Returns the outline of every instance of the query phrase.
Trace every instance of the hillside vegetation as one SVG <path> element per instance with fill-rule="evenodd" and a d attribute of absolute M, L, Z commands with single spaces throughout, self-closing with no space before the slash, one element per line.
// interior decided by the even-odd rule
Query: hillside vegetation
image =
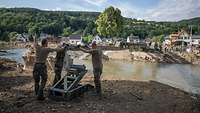
<path fill-rule="evenodd" d="M 93 12 L 71 11 L 45 11 L 37 9 L 31 8 L 0 8 L 0 40 L 8 41 L 12 39 L 13 34 L 20 33 L 26 33 L 34 35 L 36 34 L 39 36 L 40 33 L 44 33 L 49 34 L 56 36 L 61 36 L 59 35 L 67 36 L 73 33 L 75 34 L 90 35 L 97 35 L 97 26 L 95 22 L 100 14 L 99 12 Z M 200 34 L 200 17 L 187 20 L 183 20 L 178 22 L 159 22 L 139 20 L 128 18 L 123 17 L 123 21 L 122 32 L 118 33 L 118 37 L 125 38 L 131 34 L 139 36 L 141 38 L 151 37 L 161 35 L 166 35 L 177 31 L 181 29 L 186 29 L 184 30 L 190 31 L 191 26 L 194 34 Z"/>

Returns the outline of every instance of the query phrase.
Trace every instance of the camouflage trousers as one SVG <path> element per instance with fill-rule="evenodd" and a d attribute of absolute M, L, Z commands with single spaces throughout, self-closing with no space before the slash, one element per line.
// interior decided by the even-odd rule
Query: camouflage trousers
<path fill-rule="evenodd" d="M 94 76 L 94 80 L 96 91 L 96 92 L 100 97 L 101 95 L 101 83 L 100 79 L 102 72 L 102 68 L 94 68 L 93 71 Z"/>
<path fill-rule="evenodd" d="M 47 74 L 47 67 L 45 63 L 37 63 L 34 65 L 33 72 L 33 76 L 35 83 L 35 88 L 34 86 L 35 92 L 35 94 L 39 97 L 43 97 L 43 91 L 45 87 L 47 80 L 48 75 Z"/>
<path fill-rule="evenodd" d="M 54 72 L 55 72 L 55 76 L 53 84 L 54 85 L 61 79 L 62 67 L 62 66 L 58 67 L 55 67 Z"/>

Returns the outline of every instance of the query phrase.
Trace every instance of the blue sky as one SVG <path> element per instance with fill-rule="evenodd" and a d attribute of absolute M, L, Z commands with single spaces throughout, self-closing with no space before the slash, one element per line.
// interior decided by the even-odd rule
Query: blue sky
<path fill-rule="evenodd" d="M 112 5 L 113 6 L 118 8 L 122 11 L 122 15 L 126 17 L 141 19 L 149 20 L 162 21 L 175 21 L 196 17 L 200 17 L 200 0 L 0 0 L 0 7 L 28 7 L 37 8 L 45 10 L 60 10 L 91 11 L 96 11 L 100 12 L 104 10 L 107 7 Z"/>

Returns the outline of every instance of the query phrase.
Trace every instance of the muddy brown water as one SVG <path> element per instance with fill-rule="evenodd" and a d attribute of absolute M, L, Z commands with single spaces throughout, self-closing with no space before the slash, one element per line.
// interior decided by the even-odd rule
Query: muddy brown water
<path fill-rule="evenodd" d="M 7 51 L 5 52 L 0 52 L 0 58 L 6 58 L 17 61 L 19 63 L 24 63 L 23 58 L 22 60 L 22 55 L 23 55 L 29 50 L 25 49 L 2 49 L 3 51 Z"/>
<path fill-rule="evenodd" d="M 200 66 L 198 65 L 184 64 L 162 64 L 154 63 L 140 62 L 136 62 L 120 61 L 113 60 L 109 61 L 105 61 L 104 63 L 104 67 L 102 77 L 102 79 L 107 80 L 121 80 L 142 81 L 149 81 L 151 80 L 160 82 L 189 92 L 200 94 Z M 28 50 L 25 49 L 12 49 L 7 51 L 9 52 L 0 54 L 0 57 L 9 58 L 15 60 L 20 63 L 23 63 L 22 55 Z M 88 75 L 92 75 L 92 68 L 91 61 L 89 60 L 81 60 L 75 59 L 74 62 L 76 64 L 85 64 L 88 70 Z"/>
<path fill-rule="evenodd" d="M 102 77 L 102 79 L 107 80 L 121 80 L 142 81 L 149 81 L 151 80 L 159 82 L 181 89 L 185 91 L 190 92 L 197 94 L 200 94 L 200 66 L 196 65 L 184 64 L 164 64 L 152 63 L 138 62 L 118 61 L 113 60 L 111 61 L 104 62 L 104 67 Z M 87 66 L 89 75 L 92 75 L 92 65 L 90 61 L 76 60 L 75 61 L 76 64 L 84 64 Z"/>

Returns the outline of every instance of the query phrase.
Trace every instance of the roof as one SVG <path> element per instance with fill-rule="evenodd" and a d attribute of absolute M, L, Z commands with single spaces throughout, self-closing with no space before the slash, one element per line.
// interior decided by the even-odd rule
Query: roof
<path fill-rule="evenodd" d="M 73 34 L 69 36 L 69 39 L 72 40 L 81 40 L 81 35 L 75 34 Z"/>
<path fill-rule="evenodd" d="M 200 35 L 192 35 L 192 37 L 190 38 L 195 39 L 200 39 Z"/>
<path fill-rule="evenodd" d="M 135 40 L 139 40 L 139 36 L 128 36 L 127 41 L 129 38 L 129 42 L 130 40 L 131 42 Z"/>
<path fill-rule="evenodd" d="M 165 36 L 164 39 L 169 39 L 169 36 Z"/>
<path fill-rule="evenodd" d="M 178 34 L 174 33 L 169 35 L 172 37 L 178 37 L 180 35 Z"/>

